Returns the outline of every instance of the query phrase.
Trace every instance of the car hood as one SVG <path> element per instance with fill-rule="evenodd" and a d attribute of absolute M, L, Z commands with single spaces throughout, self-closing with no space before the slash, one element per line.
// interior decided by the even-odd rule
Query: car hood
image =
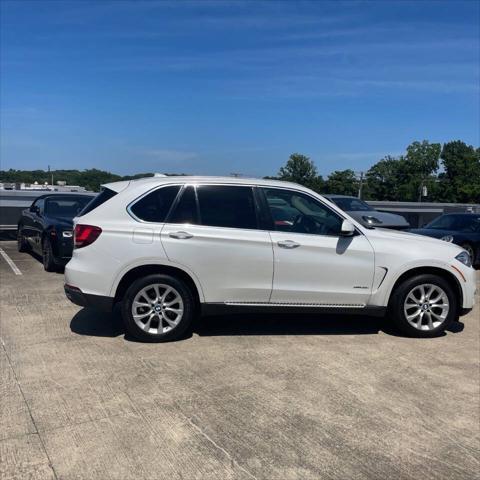
<path fill-rule="evenodd" d="M 408 228 L 409 224 L 403 216 L 386 212 L 375 210 L 368 211 L 346 211 L 349 215 L 363 225 L 369 226 L 390 227 L 399 227 Z M 372 217 L 380 221 L 380 223 L 369 223 L 362 217 Z"/>
<path fill-rule="evenodd" d="M 455 232 L 453 232 L 446 230 L 428 229 L 424 228 L 421 228 L 417 229 L 410 229 L 408 230 L 409 232 L 414 234 L 427 236 L 435 238 L 441 238 L 448 235 L 452 235 L 453 236 Z"/>

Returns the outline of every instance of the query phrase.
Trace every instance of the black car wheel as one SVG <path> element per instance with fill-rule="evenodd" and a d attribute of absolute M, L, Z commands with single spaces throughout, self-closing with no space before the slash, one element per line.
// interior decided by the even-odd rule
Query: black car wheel
<path fill-rule="evenodd" d="M 51 243 L 49 239 L 45 238 L 42 243 L 42 258 L 44 269 L 49 272 L 53 272 L 56 271 L 58 266 L 54 256 Z"/>
<path fill-rule="evenodd" d="M 180 339 L 191 325 L 195 311 L 195 305 L 194 298 L 190 289 L 183 281 L 173 276 L 161 274 L 154 274 L 135 280 L 127 291 L 122 303 L 122 314 L 126 328 L 138 340 L 148 342 L 162 342 Z"/>
<path fill-rule="evenodd" d="M 23 229 L 20 227 L 18 227 L 17 232 L 17 246 L 18 252 L 26 252 L 30 250 L 28 243 L 27 243 L 23 234 Z"/>

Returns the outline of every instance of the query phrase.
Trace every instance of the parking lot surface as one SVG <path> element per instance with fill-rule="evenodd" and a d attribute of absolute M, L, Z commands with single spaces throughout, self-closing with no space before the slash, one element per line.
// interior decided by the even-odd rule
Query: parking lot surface
<path fill-rule="evenodd" d="M 479 306 L 442 337 L 434 339 L 399 338 L 381 320 L 359 317 L 259 316 L 205 318 L 198 322 L 192 335 L 182 341 L 164 344 L 143 344 L 126 337 L 118 314 L 99 313 L 74 306 L 63 295 L 63 274 L 46 273 L 38 259 L 28 254 L 17 254 L 15 242 L 3 241 L 0 246 L 18 268 L 20 275 L 0 256 L 1 293 L 0 354 L 0 478 L 59 479 L 95 478 L 102 479 L 386 479 L 479 479 L 480 463 Z"/>

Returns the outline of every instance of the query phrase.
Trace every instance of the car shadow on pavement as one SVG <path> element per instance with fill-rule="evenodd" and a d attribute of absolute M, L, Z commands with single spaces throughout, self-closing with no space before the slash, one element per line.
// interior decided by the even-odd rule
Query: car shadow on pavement
<path fill-rule="evenodd" d="M 207 316 L 196 319 L 191 329 L 181 340 L 189 338 L 194 334 L 201 336 L 265 336 L 288 335 L 371 335 L 382 332 L 390 336 L 404 336 L 391 325 L 387 318 L 371 317 L 358 315 L 342 316 L 338 315 L 286 314 L 231 314 L 233 315 Z M 81 335 L 100 337 L 117 337 L 123 335 L 126 341 L 138 341 L 125 331 L 118 307 L 111 314 L 87 308 L 83 308 L 71 320 L 70 327 L 72 332 Z M 451 333 L 459 333 L 463 331 L 465 325 L 461 322 L 455 322 L 446 330 Z M 447 335 L 444 333 L 439 336 Z"/>

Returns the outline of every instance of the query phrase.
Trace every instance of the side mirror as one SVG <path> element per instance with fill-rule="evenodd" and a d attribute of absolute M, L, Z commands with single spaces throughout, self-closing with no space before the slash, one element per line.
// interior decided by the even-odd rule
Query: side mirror
<path fill-rule="evenodd" d="M 349 221 L 347 220 L 343 220 L 341 228 L 341 232 L 340 232 L 342 236 L 352 236 L 355 232 L 355 228 L 353 224 Z"/>
<path fill-rule="evenodd" d="M 38 206 L 31 206 L 30 208 L 30 212 L 37 214 L 39 214 L 39 210 L 40 211 Z"/>

